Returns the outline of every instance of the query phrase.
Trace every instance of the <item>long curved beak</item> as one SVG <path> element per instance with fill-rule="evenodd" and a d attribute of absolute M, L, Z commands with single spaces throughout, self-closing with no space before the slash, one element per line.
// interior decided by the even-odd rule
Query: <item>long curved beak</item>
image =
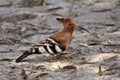
<path fill-rule="evenodd" d="M 89 33 L 90 33 L 88 30 L 78 25 L 76 25 L 76 28 L 79 30 L 83 30 Z"/>
<path fill-rule="evenodd" d="M 89 33 L 90 33 L 88 30 L 80 26 L 78 26 L 79 28 L 80 29 L 85 31 Z"/>

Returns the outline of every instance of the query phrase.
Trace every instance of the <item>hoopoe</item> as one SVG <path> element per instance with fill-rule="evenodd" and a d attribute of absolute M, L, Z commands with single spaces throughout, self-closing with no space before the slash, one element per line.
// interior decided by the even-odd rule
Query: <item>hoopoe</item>
<path fill-rule="evenodd" d="M 67 49 L 69 47 L 72 40 L 73 35 L 72 37 L 72 35 L 74 30 L 77 25 L 76 21 L 72 20 L 73 19 L 60 18 L 56 18 L 56 20 L 60 22 L 60 23 L 64 25 L 63 26 L 64 28 L 59 32 L 50 36 L 50 37 L 46 39 L 44 43 L 37 44 L 35 45 L 31 48 L 30 49 L 30 50 L 23 52 L 23 54 L 15 60 L 17 61 L 15 62 L 19 62 L 23 59 L 32 54 L 40 54 L 44 53 L 55 54 L 61 53 Z M 82 28 L 81 29 L 88 31 L 86 29 Z"/>

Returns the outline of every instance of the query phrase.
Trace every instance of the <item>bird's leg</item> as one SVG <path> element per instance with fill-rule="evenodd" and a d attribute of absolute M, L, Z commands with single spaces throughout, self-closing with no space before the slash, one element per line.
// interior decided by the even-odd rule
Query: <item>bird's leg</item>
<path fill-rule="evenodd" d="M 52 60 L 50 61 L 57 61 L 62 60 L 65 56 L 65 54 L 63 53 L 57 53 L 55 56 L 55 53 L 52 57 Z"/>

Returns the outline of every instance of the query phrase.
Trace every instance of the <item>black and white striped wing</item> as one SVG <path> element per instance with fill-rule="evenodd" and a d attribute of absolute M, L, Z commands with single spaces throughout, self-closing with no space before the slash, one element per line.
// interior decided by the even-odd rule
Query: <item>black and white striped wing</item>
<path fill-rule="evenodd" d="M 56 54 L 64 51 L 65 49 L 66 48 L 59 45 L 51 44 L 43 44 L 45 45 L 40 46 L 42 45 L 36 45 L 31 48 L 31 52 L 37 54 L 45 53 Z"/>
<path fill-rule="evenodd" d="M 65 47 L 61 46 L 57 41 L 51 38 L 46 39 L 46 42 L 44 43 L 38 44 L 33 46 L 30 50 L 23 52 L 23 54 L 15 60 L 17 61 L 15 62 L 19 62 L 23 59 L 32 54 L 40 54 L 44 53 L 55 54 L 63 52 L 65 49 Z"/>

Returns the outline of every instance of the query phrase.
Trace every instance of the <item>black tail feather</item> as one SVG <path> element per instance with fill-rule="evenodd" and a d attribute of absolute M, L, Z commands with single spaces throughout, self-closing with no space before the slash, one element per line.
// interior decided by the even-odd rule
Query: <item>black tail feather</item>
<path fill-rule="evenodd" d="M 17 63 L 21 61 L 23 59 L 32 54 L 30 53 L 32 52 L 26 51 L 21 55 L 21 56 L 16 59 L 16 61 Z"/>

